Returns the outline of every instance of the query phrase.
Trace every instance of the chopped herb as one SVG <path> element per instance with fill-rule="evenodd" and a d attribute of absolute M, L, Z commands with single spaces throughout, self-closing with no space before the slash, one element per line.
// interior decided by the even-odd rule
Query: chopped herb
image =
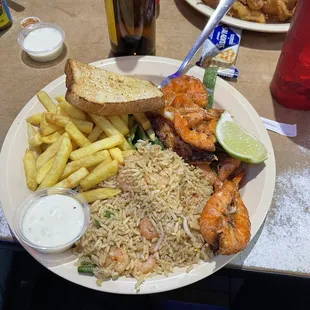
<path fill-rule="evenodd" d="M 131 138 L 128 136 L 127 135 L 126 139 L 130 146 L 132 146 L 135 150 L 136 148 L 134 144 L 132 139 L 131 141 Z"/>
<path fill-rule="evenodd" d="M 101 227 L 100 222 L 96 219 L 92 220 L 94 221 L 94 226 L 95 224 L 96 228 L 100 228 Z"/>
<path fill-rule="evenodd" d="M 126 137 L 127 142 L 134 148 L 135 148 L 134 143 L 135 145 L 134 141 L 136 136 L 136 133 L 138 126 L 137 122 L 131 129 L 129 133 Z"/>
<path fill-rule="evenodd" d="M 110 215 L 115 215 L 113 213 L 108 210 L 107 209 L 104 213 L 104 217 L 109 218 L 112 216 Z"/>
<path fill-rule="evenodd" d="M 137 140 L 141 139 L 139 140 L 149 141 L 149 139 L 147 135 L 145 133 L 141 125 L 139 125 L 137 129 L 136 136 L 136 140 Z"/>
<path fill-rule="evenodd" d="M 161 143 L 161 139 L 160 141 L 156 136 L 155 139 L 153 142 L 153 144 L 158 145 L 162 146 L 161 147 L 161 150 L 164 150 L 164 146 L 162 142 Z"/>

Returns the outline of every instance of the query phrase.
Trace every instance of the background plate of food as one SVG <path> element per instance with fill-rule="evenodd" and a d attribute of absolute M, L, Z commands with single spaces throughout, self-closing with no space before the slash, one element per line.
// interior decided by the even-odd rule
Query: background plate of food
<path fill-rule="evenodd" d="M 191 68 L 186 75 L 164 89 L 162 94 L 149 80 L 158 86 L 162 79 L 178 69 L 181 61 L 164 58 L 147 56 L 143 57 L 124 57 L 94 62 L 92 66 L 69 60 L 66 67 L 66 74 L 53 81 L 29 101 L 16 118 L 8 132 L 1 151 L 0 164 L 2 179 L 0 190 L 2 207 L 9 224 L 27 251 L 44 266 L 56 274 L 70 281 L 92 289 L 121 294 L 153 293 L 171 290 L 193 283 L 210 275 L 226 265 L 236 255 L 231 255 L 243 250 L 262 224 L 272 201 L 275 182 L 275 162 L 273 148 L 267 132 L 259 116 L 247 100 L 235 89 L 219 77 L 216 82 L 213 108 L 205 108 L 210 99 L 202 83 L 206 71 L 198 67 Z M 87 230 L 73 248 L 60 253 L 44 253 L 22 239 L 14 221 L 14 213 L 33 190 L 51 186 L 70 188 L 82 192 L 82 198 L 89 203 L 90 221 Z M 225 155 L 224 149 L 230 150 L 229 141 L 239 141 L 244 139 L 259 151 L 263 145 L 263 155 L 252 154 L 250 158 L 245 154 L 244 161 L 253 163 L 241 163 Z M 237 139 L 224 140 L 225 128 L 236 134 Z M 234 124 L 230 116 L 252 136 L 240 137 L 244 134 Z M 208 163 L 219 160 L 216 176 Z M 241 200 L 237 186 L 244 172 L 240 188 Z M 158 110 L 152 114 L 142 114 L 150 109 Z M 98 102 L 109 104 L 109 108 L 103 108 Z M 132 110 L 140 113 L 128 116 Z M 142 82 L 125 76 L 140 78 Z M 219 148 L 217 140 L 222 144 L 223 148 Z M 214 137 L 216 124 L 217 141 Z M 138 99 L 131 102 L 132 95 Z M 190 121 L 194 127 L 188 128 Z M 224 209 L 218 212 L 222 204 Z"/>
<path fill-rule="evenodd" d="M 285 33 L 288 31 L 290 23 L 289 22 L 294 11 L 297 0 L 236 0 L 230 12 L 222 19 L 223 23 L 243 29 L 261 32 L 281 33 Z M 191 6 L 198 11 L 207 16 L 211 16 L 213 13 L 216 6 L 219 1 L 217 0 L 184 0 Z"/>

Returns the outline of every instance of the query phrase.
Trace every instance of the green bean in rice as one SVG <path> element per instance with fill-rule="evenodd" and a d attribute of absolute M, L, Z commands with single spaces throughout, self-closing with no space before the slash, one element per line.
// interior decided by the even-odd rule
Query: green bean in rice
<path fill-rule="evenodd" d="M 125 164 L 120 169 L 117 175 L 99 185 L 103 187 L 122 188 L 122 193 L 117 196 L 104 200 L 94 202 L 90 207 L 91 215 L 91 222 L 86 232 L 76 244 L 74 250 L 79 258 L 78 264 L 85 261 L 95 264 L 94 272 L 98 284 L 107 279 L 116 279 L 121 276 L 132 277 L 138 280 L 137 289 L 145 278 L 161 274 L 168 275 L 172 272 L 174 267 L 187 267 L 188 273 L 194 264 L 198 264 L 200 260 L 207 261 L 212 257 L 212 252 L 201 236 L 199 229 L 199 218 L 203 208 L 212 193 L 212 187 L 201 169 L 185 163 L 182 158 L 170 150 L 161 150 L 159 146 L 140 142 L 136 152 L 125 160 Z M 139 232 L 139 222 L 146 217 L 156 231 L 156 237 L 149 241 Z M 152 260 L 156 262 L 152 268 L 143 268 Z M 111 259 L 111 251 L 118 254 Z"/>

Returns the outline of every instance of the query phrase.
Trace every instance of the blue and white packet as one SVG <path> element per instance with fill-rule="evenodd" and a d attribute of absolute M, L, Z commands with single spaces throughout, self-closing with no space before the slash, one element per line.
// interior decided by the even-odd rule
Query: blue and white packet
<path fill-rule="evenodd" d="M 205 42 L 202 48 L 202 52 L 199 60 L 196 64 L 199 66 L 206 68 L 207 67 L 218 67 L 217 75 L 224 77 L 233 78 L 238 78 L 239 72 L 235 65 L 239 47 L 241 40 L 241 36 L 242 30 L 225 25 L 220 24 L 213 31 Z"/>

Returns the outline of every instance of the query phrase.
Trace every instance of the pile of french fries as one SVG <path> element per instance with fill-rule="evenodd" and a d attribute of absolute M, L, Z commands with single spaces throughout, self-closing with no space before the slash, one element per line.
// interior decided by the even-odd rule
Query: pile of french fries
<path fill-rule="evenodd" d="M 119 166 L 124 164 L 124 157 L 132 154 L 136 150 L 130 138 L 131 130 L 139 124 L 148 135 L 151 140 L 155 141 L 155 134 L 147 117 L 142 113 L 132 115 L 112 116 L 100 116 L 83 112 L 67 102 L 63 96 L 56 97 L 57 105 L 43 90 L 37 94 L 38 99 L 47 111 L 27 117 L 27 130 L 29 147 L 26 151 L 23 160 L 27 186 L 32 191 L 49 187 L 57 187 L 74 189 L 79 188 L 81 194 L 87 202 L 91 202 L 111 197 L 120 193 L 120 189 L 106 188 L 92 189 L 101 182 L 118 173 Z"/>

